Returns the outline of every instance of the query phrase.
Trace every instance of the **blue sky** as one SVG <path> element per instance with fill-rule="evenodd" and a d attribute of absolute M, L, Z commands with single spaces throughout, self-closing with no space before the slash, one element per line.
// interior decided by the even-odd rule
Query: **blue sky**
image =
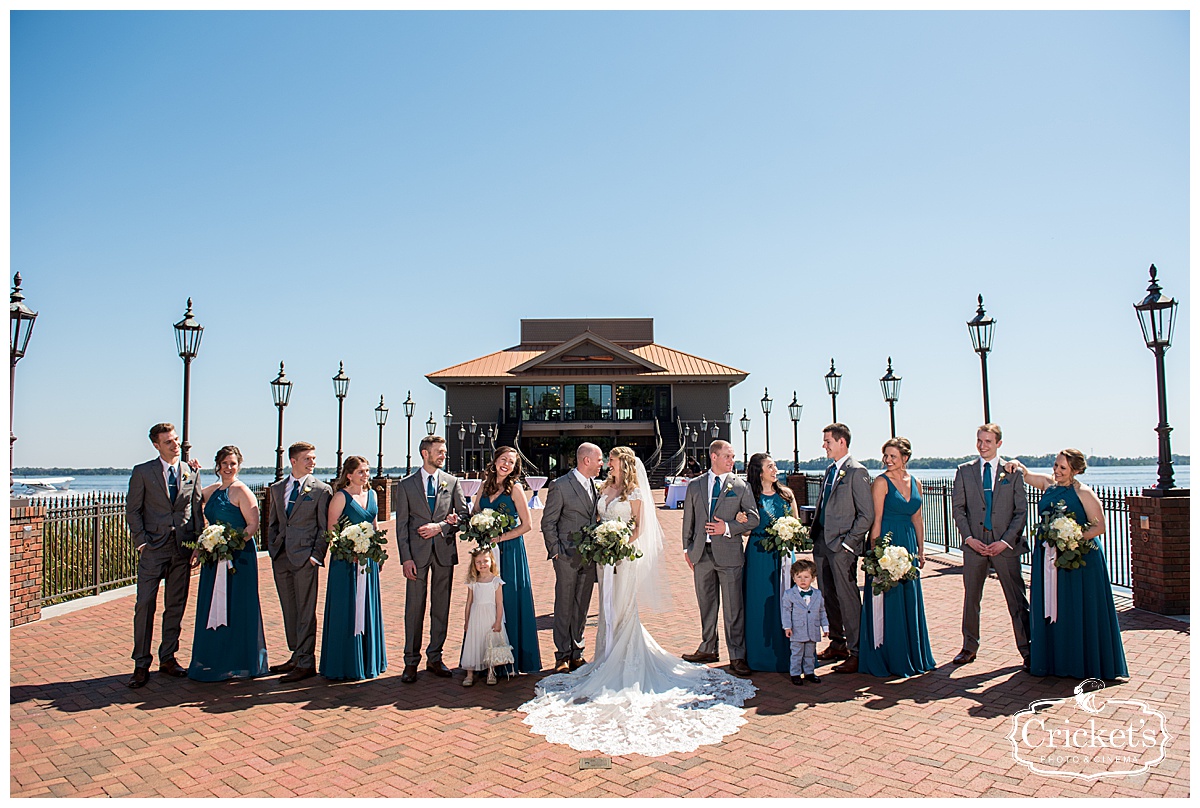
<path fill-rule="evenodd" d="M 879 381 L 890 355 L 903 383 L 896 421 L 919 455 L 969 454 L 982 412 L 978 364 L 965 327 L 980 292 L 998 324 L 989 366 L 993 419 L 1004 425 L 1006 451 L 1042 453 L 1072 444 L 1095 454 L 1150 455 L 1156 453 L 1154 370 L 1131 305 L 1143 297 L 1151 261 L 1182 310 L 1167 365 L 1174 450 L 1189 452 L 1189 20 L 1187 12 L 942 13 L 161 13 L 13 12 L 11 16 L 11 262 L 39 319 L 16 383 L 16 465 L 129 465 L 149 455 L 148 425 L 179 418 L 182 370 L 170 329 L 190 295 L 206 334 L 193 370 L 192 444 L 205 462 L 222 443 L 239 443 L 251 464 L 274 465 L 275 417 L 268 386 L 282 358 L 295 385 L 285 439 L 312 439 L 322 462 L 333 463 L 337 414 L 330 376 L 347 363 L 346 451 L 375 457 L 374 407 L 383 393 L 394 412 L 384 439 L 387 464 L 404 462 L 402 401 L 410 388 L 422 421 L 445 402 L 423 374 L 517 343 L 520 317 L 654 317 L 657 342 L 749 371 L 732 402 L 754 416 L 750 449 L 762 446 L 762 388 L 773 396 L 772 449 L 791 457 L 790 394 L 804 403 L 800 456 L 816 457 L 830 410 L 823 379 L 832 355 L 844 377 L 837 413 L 854 431 L 853 453 L 870 458 L 889 432 Z"/>

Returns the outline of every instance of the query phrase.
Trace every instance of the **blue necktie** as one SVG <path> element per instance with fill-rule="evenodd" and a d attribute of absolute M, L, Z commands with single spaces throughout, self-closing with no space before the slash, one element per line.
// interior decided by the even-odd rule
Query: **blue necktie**
<path fill-rule="evenodd" d="M 300 480 L 295 480 L 290 494 L 288 500 L 286 508 L 286 513 L 289 517 L 297 500 L 297 499 L 300 488 Z"/>
<path fill-rule="evenodd" d="M 168 493 L 172 503 L 176 499 L 178 492 L 178 484 L 174 465 L 169 468 L 168 485 Z"/>
<path fill-rule="evenodd" d="M 989 531 L 993 529 L 992 520 L 993 490 L 993 486 L 991 465 L 990 462 L 984 464 L 983 479 L 983 484 L 985 503 L 986 505 L 984 523 L 984 528 Z"/>
<path fill-rule="evenodd" d="M 427 478 L 427 497 L 431 518 L 434 514 L 436 499 L 436 493 L 433 480 L 433 476 L 432 475 Z"/>
<path fill-rule="evenodd" d="M 710 506 L 710 512 L 709 517 L 712 518 L 719 499 L 721 487 L 721 480 L 719 476 L 714 475 L 714 485 L 712 491 L 712 496 Z"/>
<path fill-rule="evenodd" d="M 823 524 L 823 517 L 825 506 L 832 489 L 832 483 L 834 479 L 834 472 L 836 468 L 836 463 L 828 467 L 824 484 L 823 483 L 820 505 L 817 516 L 819 523 Z"/>

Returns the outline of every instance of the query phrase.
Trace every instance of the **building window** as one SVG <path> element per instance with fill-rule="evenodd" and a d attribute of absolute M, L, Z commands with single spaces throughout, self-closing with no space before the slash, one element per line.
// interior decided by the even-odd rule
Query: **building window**
<path fill-rule="evenodd" d="M 655 419 L 657 402 L 659 418 L 670 417 L 662 412 L 664 408 L 669 412 L 669 387 L 644 385 L 571 384 L 560 387 L 556 385 L 511 387 L 506 388 L 506 418 L 509 422 L 524 421 L 560 421 L 571 422 L 594 421 L 650 421 Z"/>

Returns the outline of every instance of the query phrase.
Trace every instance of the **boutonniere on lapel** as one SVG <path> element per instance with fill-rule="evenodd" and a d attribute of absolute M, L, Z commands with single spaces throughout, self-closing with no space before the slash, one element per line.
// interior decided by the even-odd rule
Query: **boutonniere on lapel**
<path fill-rule="evenodd" d="M 182 481 L 186 482 L 190 479 L 190 475 L 189 471 L 186 467 L 181 470 L 181 475 Z"/>
<path fill-rule="evenodd" d="M 443 480 L 440 484 L 439 487 L 439 491 L 445 491 L 447 488 L 447 482 Z"/>
<path fill-rule="evenodd" d="M 838 471 L 837 477 L 837 481 L 839 481 L 839 482 L 845 477 L 846 473 L 844 469 Z"/>
<path fill-rule="evenodd" d="M 302 494 L 306 495 L 309 494 L 312 489 L 312 487 L 311 483 L 307 485 L 302 489 Z"/>
<path fill-rule="evenodd" d="M 732 495 L 733 489 L 733 485 L 732 481 L 727 482 L 724 490 L 726 496 Z"/>
<path fill-rule="evenodd" d="M 1000 470 L 997 479 L 999 484 L 1003 484 L 1006 482 L 1007 472 L 1003 470 Z"/>

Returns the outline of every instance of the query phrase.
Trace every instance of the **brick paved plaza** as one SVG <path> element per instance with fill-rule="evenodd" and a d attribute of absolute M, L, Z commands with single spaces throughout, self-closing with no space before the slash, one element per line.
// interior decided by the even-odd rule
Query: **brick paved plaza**
<path fill-rule="evenodd" d="M 1038 776 L 1013 760 L 1006 736 L 1014 713 L 1038 698 L 1070 696 L 1075 680 L 1036 679 L 1021 671 L 999 585 L 990 581 L 985 593 L 982 649 L 976 662 L 958 669 L 949 662 L 960 646 L 961 585 L 953 556 L 932 556 L 923 584 L 937 670 L 910 680 L 883 681 L 863 674 L 822 676 L 822 684 L 794 687 L 782 673 L 754 674 L 759 694 L 747 704 L 747 724 L 723 743 L 661 758 L 615 757 L 609 770 L 580 770 L 580 760 L 597 755 L 547 743 L 527 730 L 515 708 L 532 695 L 535 676 L 470 689 L 423 673 L 414 685 L 401 684 L 404 580 L 395 557 L 381 575 L 390 668 L 380 680 L 334 684 L 317 677 L 286 687 L 275 677 L 212 685 L 158 676 L 140 690 L 128 690 L 133 594 L 11 630 L 11 796 L 381 797 L 642 796 L 753 797 L 822 796 L 1190 796 L 1189 624 L 1118 604 L 1131 681 L 1107 688 L 1105 696 L 1142 700 L 1165 715 L 1172 738 L 1163 761 L 1144 775 L 1090 780 Z M 669 553 L 667 566 L 675 613 L 643 615 L 647 626 L 664 648 L 678 654 L 695 650 L 700 629 L 689 572 L 681 554 Z M 552 571 L 536 527 L 527 538 L 538 610 L 543 664 L 552 663 Z M 268 647 L 272 663 L 288 658 L 269 562 L 260 561 L 260 584 Z M 445 662 L 457 662 L 465 588 L 457 583 Z M 669 542 L 679 541 L 681 512 L 659 510 Z M 189 608 L 179 660 L 188 662 L 194 610 Z"/>

